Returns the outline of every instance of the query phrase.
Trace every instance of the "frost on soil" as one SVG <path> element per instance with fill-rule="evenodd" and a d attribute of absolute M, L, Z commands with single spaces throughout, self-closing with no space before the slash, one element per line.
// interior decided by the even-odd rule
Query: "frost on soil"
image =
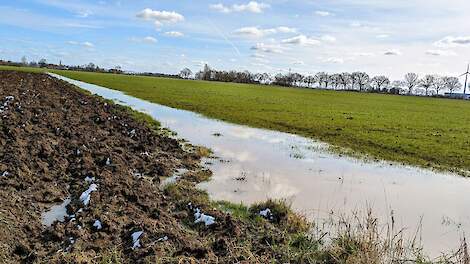
<path fill-rule="evenodd" d="M 264 210 L 261 210 L 259 213 L 259 215 L 267 219 L 271 220 L 273 219 L 273 215 L 270 209 L 268 208 Z"/>
<path fill-rule="evenodd" d="M 134 232 L 131 236 L 132 236 L 133 244 L 132 249 L 140 248 L 141 246 L 140 242 L 140 238 L 143 234 L 143 231 L 136 231 L 138 232 Z"/>
<path fill-rule="evenodd" d="M 205 223 L 205 226 L 209 226 L 214 224 L 216 223 L 215 218 L 215 217 L 208 215 L 204 214 L 199 208 L 193 206 L 192 203 L 188 203 L 188 208 L 191 210 L 193 210 L 194 214 L 195 221 L 194 222 L 195 224 L 200 223 Z"/>
<path fill-rule="evenodd" d="M 95 220 L 94 224 L 93 225 L 94 228 L 96 228 L 96 230 L 101 230 L 102 228 L 102 224 L 100 220 Z"/>
<path fill-rule="evenodd" d="M 91 195 L 92 192 L 97 191 L 98 186 L 95 184 L 91 184 L 89 188 L 84 192 L 81 195 L 79 199 L 83 203 L 85 207 L 86 206 L 88 205 L 90 201 Z"/>

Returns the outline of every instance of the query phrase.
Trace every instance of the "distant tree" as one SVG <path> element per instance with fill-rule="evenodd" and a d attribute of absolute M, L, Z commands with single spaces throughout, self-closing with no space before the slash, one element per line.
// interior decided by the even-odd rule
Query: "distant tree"
<path fill-rule="evenodd" d="M 358 86 L 359 86 L 359 90 L 362 91 L 368 86 L 370 82 L 370 78 L 368 74 L 364 72 L 356 72 L 355 75 L 355 80 Z"/>
<path fill-rule="evenodd" d="M 436 76 L 435 75 L 435 80 L 433 88 L 435 89 L 436 93 L 436 95 L 439 95 L 439 92 L 446 87 L 446 81 L 444 77 Z"/>
<path fill-rule="evenodd" d="M 293 73 L 291 74 L 290 74 L 292 79 L 293 85 L 296 86 L 300 86 L 304 79 L 304 76 L 298 73 Z"/>
<path fill-rule="evenodd" d="M 397 80 L 395 82 L 394 80 L 390 86 L 389 93 L 394 94 L 401 94 L 404 89 L 402 88 L 406 85 L 405 84 L 403 81 Z"/>
<path fill-rule="evenodd" d="M 414 73 L 407 73 L 405 76 L 404 80 L 404 84 L 408 90 L 408 94 L 412 94 L 413 93 L 413 89 L 419 84 L 419 78 L 418 74 Z"/>
<path fill-rule="evenodd" d="M 39 60 L 38 64 L 40 67 L 44 67 L 48 64 L 47 63 L 46 59 L 42 58 L 44 59 Z"/>
<path fill-rule="evenodd" d="M 455 91 L 460 90 L 462 87 L 462 85 L 457 77 L 445 77 L 444 79 L 446 86 L 446 87 L 452 95 L 454 92 Z"/>
<path fill-rule="evenodd" d="M 349 83 L 350 85 L 351 81 L 351 74 L 350 74 L 346 72 L 339 74 L 339 83 L 344 87 L 342 88 L 346 90 Z"/>
<path fill-rule="evenodd" d="M 98 68 L 97 67 L 94 63 L 90 62 L 85 68 L 86 68 L 86 70 L 90 71 L 94 71 Z"/>
<path fill-rule="evenodd" d="M 30 61 L 32 62 L 29 62 L 29 66 L 32 67 L 38 67 L 38 63 L 34 61 Z"/>
<path fill-rule="evenodd" d="M 189 79 L 191 77 L 192 73 L 192 72 L 189 68 L 185 68 L 180 72 L 179 76 L 184 79 Z"/>
<path fill-rule="evenodd" d="M 436 77 L 433 75 L 427 75 L 420 80 L 419 85 L 421 87 L 425 90 L 425 95 L 428 96 L 429 89 L 430 89 L 434 86 L 436 81 Z"/>
<path fill-rule="evenodd" d="M 319 87 L 321 87 L 321 85 L 326 81 L 324 80 L 328 78 L 328 75 L 324 72 L 319 72 L 315 74 L 315 82 L 319 84 Z"/>
<path fill-rule="evenodd" d="M 23 66 L 29 65 L 28 64 L 28 62 L 26 56 L 24 56 L 21 58 L 21 62 Z"/>
<path fill-rule="evenodd" d="M 380 92 L 381 90 L 389 85 L 390 85 L 390 80 L 388 77 L 384 76 L 376 76 L 371 79 L 371 85 L 376 91 Z"/>
<path fill-rule="evenodd" d="M 331 80 L 330 81 L 335 90 L 339 89 L 338 88 L 341 84 L 341 74 L 335 73 L 336 74 L 332 74 L 330 77 Z"/>
<path fill-rule="evenodd" d="M 307 87 L 311 88 L 312 86 L 315 82 L 315 77 L 310 75 L 306 76 L 305 76 L 304 80 L 307 85 Z"/>
<path fill-rule="evenodd" d="M 212 75 L 212 71 L 210 67 L 208 66 L 210 65 L 205 64 L 205 65 L 200 77 L 203 80 L 211 80 Z"/>

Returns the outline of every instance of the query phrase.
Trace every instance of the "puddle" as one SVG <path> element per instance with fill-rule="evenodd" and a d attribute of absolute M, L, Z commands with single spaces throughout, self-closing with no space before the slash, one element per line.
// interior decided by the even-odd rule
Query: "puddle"
<path fill-rule="evenodd" d="M 205 161 L 214 174 L 211 181 L 200 185 L 200 188 L 207 190 L 213 199 L 244 203 L 248 204 L 269 198 L 288 199 L 296 210 L 306 214 L 311 220 L 327 219 L 331 212 L 335 215 L 348 214 L 356 210 L 366 210 L 369 206 L 383 223 L 388 223 L 393 209 L 395 226 L 407 228 L 409 235 L 414 235 L 421 218 L 422 238 L 426 252 L 433 256 L 438 256 L 441 252 L 457 249 L 462 233 L 470 234 L 470 180 L 465 178 L 449 174 L 435 173 L 431 171 L 412 167 L 394 165 L 384 162 L 364 162 L 331 154 L 325 151 L 326 145 L 315 141 L 291 134 L 252 128 L 209 119 L 192 112 L 170 108 L 138 99 L 113 90 L 60 77 L 84 89 L 104 97 L 146 112 L 160 121 L 163 126 L 177 132 L 179 138 L 183 138 L 196 145 L 202 145 L 212 149 L 218 158 Z"/>
<path fill-rule="evenodd" d="M 67 198 L 62 204 L 52 206 L 49 210 L 42 214 L 42 224 L 47 227 L 52 226 L 53 223 L 57 221 L 62 222 L 64 221 L 66 216 L 68 215 L 67 212 L 66 206 L 71 202 L 71 198 Z"/>

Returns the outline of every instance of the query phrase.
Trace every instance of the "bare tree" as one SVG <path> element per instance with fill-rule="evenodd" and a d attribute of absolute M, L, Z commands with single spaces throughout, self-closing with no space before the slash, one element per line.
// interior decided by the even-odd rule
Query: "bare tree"
<path fill-rule="evenodd" d="M 189 68 L 185 68 L 180 72 L 179 76 L 184 79 L 189 79 L 191 77 L 192 73 L 192 72 Z"/>
<path fill-rule="evenodd" d="M 435 79 L 434 86 L 433 86 L 436 91 L 436 95 L 439 95 L 439 92 L 446 87 L 446 82 L 445 77 L 435 76 Z"/>
<path fill-rule="evenodd" d="M 26 56 L 24 56 L 21 58 L 21 62 L 23 66 L 29 65 L 28 64 L 28 62 Z"/>
<path fill-rule="evenodd" d="M 327 78 L 327 74 L 324 72 L 318 72 L 315 76 L 315 79 L 318 84 L 319 84 L 320 88 L 323 83 L 324 83 L 326 78 Z"/>
<path fill-rule="evenodd" d="M 307 85 L 307 87 L 311 88 L 310 87 L 315 83 L 315 77 L 310 75 L 305 77 L 305 81 Z"/>
<path fill-rule="evenodd" d="M 413 89 L 419 84 L 419 78 L 418 74 L 414 73 L 408 73 L 405 75 L 404 82 L 404 83 L 406 87 L 408 90 L 408 94 L 412 94 L 413 93 Z"/>
<path fill-rule="evenodd" d="M 390 86 L 389 93 L 396 94 L 400 94 L 404 90 L 403 87 L 405 86 L 404 81 L 396 80 L 395 82 L 394 80 Z"/>
<path fill-rule="evenodd" d="M 457 77 L 444 77 L 445 82 L 446 86 L 446 87 L 452 95 L 455 92 L 453 91 L 460 90 L 462 87 L 462 85 Z"/>
<path fill-rule="evenodd" d="M 331 76 L 327 73 L 326 72 L 323 80 L 324 86 L 324 88 L 328 89 L 326 88 L 328 88 L 330 83 L 331 83 Z"/>
<path fill-rule="evenodd" d="M 45 67 L 47 63 L 46 59 L 42 58 L 44 59 L 41 59 L 38 63 L 40 67 Z"/>
<path fill-rule="evenodd" d="M 355 81 L 359 87 L 359 90 L 362 91 L 363 91 L 366 86 L 370 83 L 370 78 L 368 74 L 364 72 L 356 72 L 355 74 L 354 72 L 355 80 Z"/>
<path fill-rule="evenodd" d="M 330 76 L 331 82 L 335 90 L 336 90 L 339 88 L 337 87 L 341 85 L 341 74 L 335 73 L 337 74 L 334 74 Z"/>
<path fill-rule="evenodd" d="M 340 74 L 340 81 L 339 79 L 340 84 L 344 87 L 342 88 L 346 90 L 348 85 L 349 84 L 351 83 L 351 74 L 350 74 L 346 72 Z"/>
<path fill-rule="evenodd" d="M 390 80 L 388 77 L 384 76 L 376 76 L 371 79 L 371 84 L 374 90 L 375 89 L 376 91 L 380 91 L 384 88 L 390 84 Z"/>
<path fill-rule="evenodd" d="M 433 75 L 427 75 L 422 79 L 420 80 L 419 85 L 420 87 L 424 88 L 425 92 L 425 95 L 428 96 L 428 92 L 430 88 L 431 88 L 435 85 L 436 79 L 437 78 Z"/>

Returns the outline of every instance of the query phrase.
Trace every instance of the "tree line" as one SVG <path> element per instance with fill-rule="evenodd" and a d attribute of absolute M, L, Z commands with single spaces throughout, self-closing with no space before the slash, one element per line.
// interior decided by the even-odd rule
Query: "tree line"
<path fill-rule="evenodd" d="M 297 73 L 280 73 L 273 75 L 266 73 L 252 73 L 248 71 L 221 71 L 213 69 L 206 65 L 203 70 L 195 73 L 194 76 L 190 69 L 186 68 L 180 72 L 180 77 L 186 79 L 192 78 L 200 80 L 254 84 L 267 84 L 291 87 L 297 87 L 314 88 L 368 92 L 399 94 L 435 96 L 442 95 L 443 90 L 448 90 L 451 94 L 461 90 L 462 85 L 457 77 L 433 75 L 429 74 L 421 77 L 415 73 L 407 73 L 402 80 L 391 81 L 389 77 L 383 75 L 371 76 L 365 72 L 353 72 L 333 73 L 319 72 L 313 75 L 304 75 Z"/>

